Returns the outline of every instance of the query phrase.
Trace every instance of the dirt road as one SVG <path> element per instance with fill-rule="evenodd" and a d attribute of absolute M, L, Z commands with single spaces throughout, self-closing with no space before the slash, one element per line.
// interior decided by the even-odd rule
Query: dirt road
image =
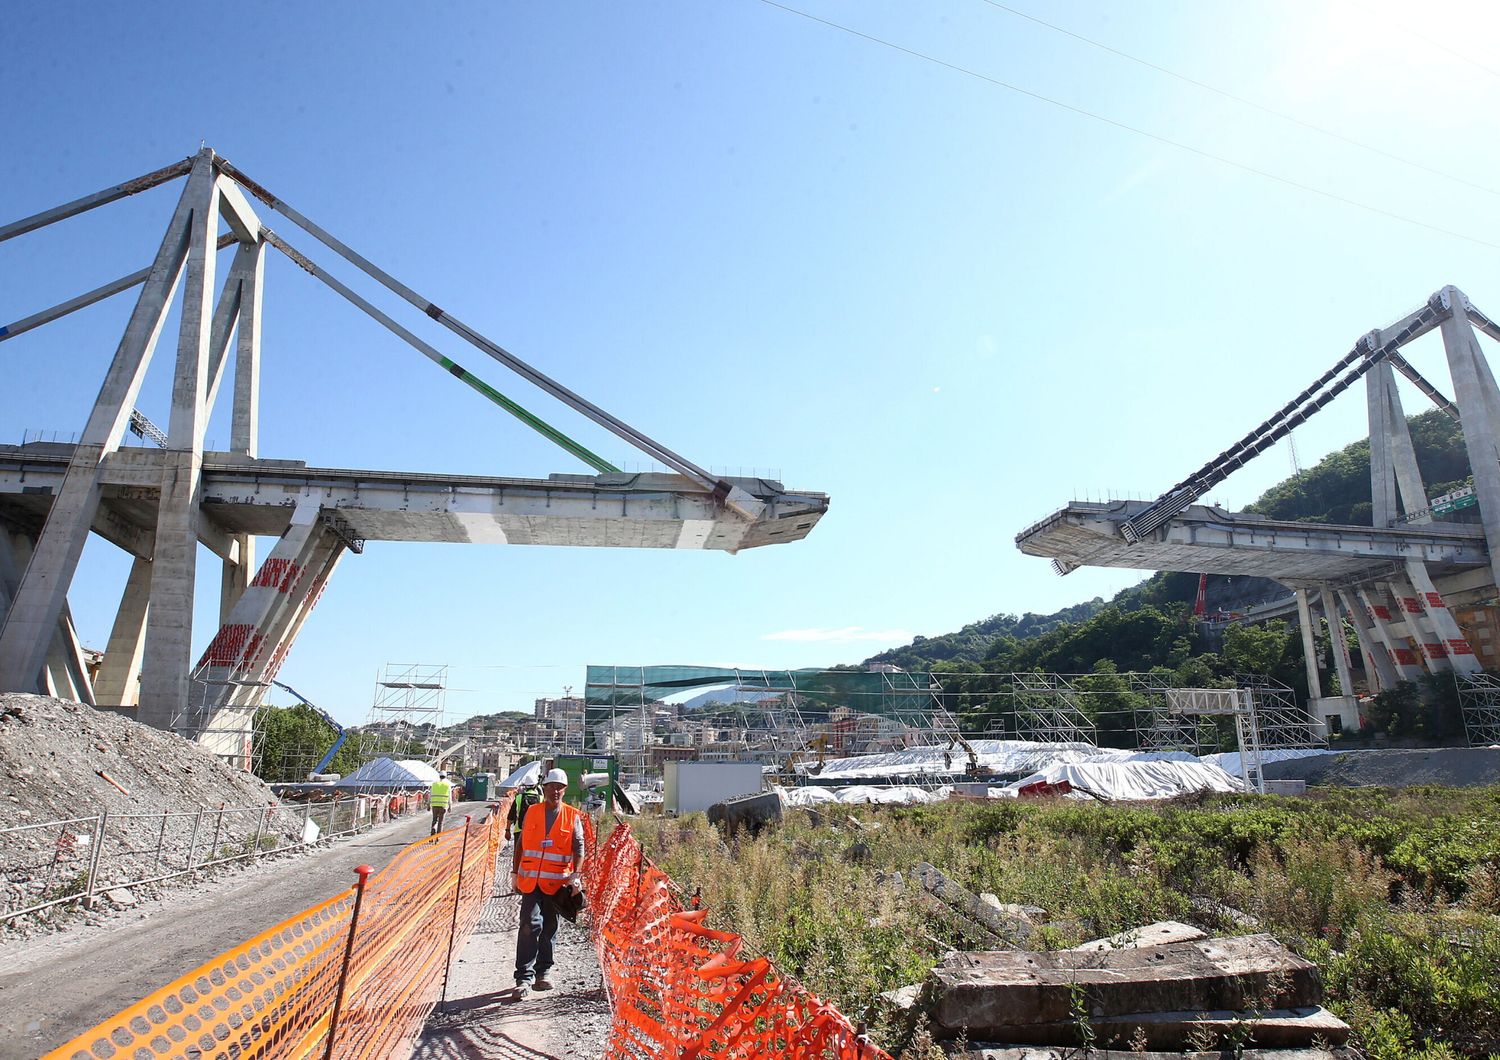
<path fill-rule="evenodd" d="M 581 1060 L 602 1055 L 610 1023 L 610 1010 L 604 995 L 599 964 L 585 927 L 563 921 L 554 942 L 556 963 L 549 977 L 555 988 L 545 992 L 528 991 L 519 998 L 511 991 L 519 899 L 513 896 L 492 897 L 478 926 L 453 964 L 445 1009 L 431 1014 L 412 1060 Z M 502 893 L 510 891 L 510 879 L 502 872 L 496 886 Z M 501 855 L 502 866 L 509 864 L 509 855 Z"/>
<path fill-rule="evenodd" d="M 406 845 L 427 833 L 430 818 L 422 813 L 367 834 L 303 856 L 261 863 L 169 894 L 104 923 L 0 947 L 0 1060 L 32 1060 L 225 950 L 352 885 L 354 866 L 367 863 L 379 870 Z M 456 806 L 449 823 L 466 812 L 482 812 L 483 803 Z"/>

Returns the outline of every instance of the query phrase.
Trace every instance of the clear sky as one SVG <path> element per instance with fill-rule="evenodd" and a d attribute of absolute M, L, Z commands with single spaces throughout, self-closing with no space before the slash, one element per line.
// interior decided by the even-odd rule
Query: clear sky
<path fill-rule="evenodd" d="M 1497 11 L 1492 5 L 1311 3 L 800 0 L 434 3 L 95 4 L 12 0 L 0 73 L 0 223 L 168 164 L 206 143 L 373 260 L 526 359 L 704 467 L 772 471 L 790 487 L 829 492 L 832 510 L 806 541 L 739 554 L 376 543 L 344 561 L 281 675 L 344 721 L 363 721 L 385 662 L 451 664 L 451 716 L 515 708 L 582 683 L 586 664 L 683 663 L 786 667 L 845 663 L 1000 612 L 1048 611 L 1132 584 L 1137 572 L 1081 570 L 1063 579 L 1013 547 L 1015 533 L 1073 498 L 1157 494 L 1269 415 L 1374 328 L 1398 319 L 1448 282 L 1500 313 Z M 330 466 L 529 476 L 585 470 L 274 255 L 266 292 L 261 455 Z M 0 324 L 147 265 L 178 190 L 176 184 L 0 245 Z M 131 305 L 126 295 L 0 346 L 0 440 L 80 430 Z M 642 469 L 646 460 L 409 311 L 407 326 L 620 466 Z M 123 553 L 95 539 L 70 595 L 83 642 L 103 648 L 127 568 Z M 1363 391 L 1352 392 L 1295 435 L 1304 467 L 1364 431 Z M 1238 508 L 1292 470 L 1281 446 L 1221 486 L 1210 498 Z M 172 344 L 165 339 L 139 407 L 165 425 Z M 213 635 L 217 561 L 200 566 L 200 646 Z M 1447 387 L 1440 346 L 1429 336 L 1411 360 Z M 331 265 L 287 220 L 263 219 Z M 227 446 L 226 399 L 208 437 Z"/>

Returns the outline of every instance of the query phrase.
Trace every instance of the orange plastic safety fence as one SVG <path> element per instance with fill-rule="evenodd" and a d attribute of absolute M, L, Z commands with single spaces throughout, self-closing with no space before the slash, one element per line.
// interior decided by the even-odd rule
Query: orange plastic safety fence
<path fill-rule="evenodd" d="M 651 863 L 625 822 L 620 822 L 601 847 L 595 848 L 591 828 L 587 836 L 591 850 L 585 881 L 593 917 L 593 931 L 614 1015 L 605 1060 L 640 1060 L 646 1058 L 741 1060 L 778 1057 L 787 1060 L 889 1060 L 885 1053 L 864 1040 L 839 1011 L 779 974 L 767 957 L 744 957 L 741 937 L 706 926 L 707 910 L 684 910 L 667 876 Z"/>
<path fill-rule="evenodd" d="M 362 896 L 355 887 L 228 951 L 46 1055 L 42 1060 L 273 1060 L 331 1056 L 341 1059 L 397 1056 L 417 1037 L 441 990 L 450 950 L 456 953 L 477 922 L 492 891 L 496 858 L 502 841 L 508 800 L 486 819 L 413 842 L 365 883 Z M 336 1006 L 338 1015 L 332 1050 L 328 1040 Z"/>

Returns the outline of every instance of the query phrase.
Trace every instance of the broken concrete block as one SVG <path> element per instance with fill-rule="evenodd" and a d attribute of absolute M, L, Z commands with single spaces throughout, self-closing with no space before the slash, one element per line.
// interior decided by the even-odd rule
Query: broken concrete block
<path fill-rule="evenodd" d="M 1048 911 L 1038 906 L 1015 903 L 1002 903 L 997 896 L 988 892 L 980 892 L 978 896 L 980 900 L 1004 915 L 1024 920 L 1033 925 L 1046 923 L 1050 917 Z"/>
<path fill-rule="evenodd" d="M 1077 1047 L 1019 1047 L 977 1045 L 955 1056 L 954 1060 L 1080 1060 L 1085 1054 Z M 1274 1049 L 1268 1050 L 1253 1048 L 1234 1054 L 1242 1060 L 1362 1060 L 1361 1055 L 1347 1048 L 1326 1049 L 1313 1047 L 1286 1050 Z M 1158 1051 L 1136 1052 L 1128 1050 L 1095 1049 L 1087 1052 L 1087 1060 L 1221 1060 L 1225 1054 L 1219 1051 L 1205 1052 Z"/>
<path fill-rule="evenodd" d="M 893 990 L 884 992 L 879 995 L 880 1000 L 891 1009 L 898 1011 L 909 1011 L 916 1005 L 922 988 L 921 984 L 912 984 Z"/>
<path fill-rule="evenodd" d="M 1269 1048 L 1304 1047 L 1316 1044 L 1343 1045 L 1351 1034 L 1349 1026 L 1322 1007 L 1257 1012 L 1168 1012 L 1088 1019 L 1088 1027 L 1096 1047 L 1126 1048 L 1141 1044 L 1146 1048 L 1176 1050 L 1214 1046 L 1225 1048 L 1247 1045 Z M 985 1034 L 1013 1045 L 1023 1044 L 1061 1046 L 1078 1045 L 1081 1034 L 1078 1019 L 1065 1022 L 992 1029 Z"/>
<path fill-rule="evenodd" d="M 1206 933 L 1192 926 L 1178 922 L 1167 921 L 1155 923 L 1106 938 L 1091 941 L 1072 948 L 1075 952 L 1090 952 L 1136 948 L 1200 940 L 1207 937 Z"/>
<path fill-rule="evenodd" d="M 138 900 L 132 891 L 124 887 L 107 890 L 104 894 L 106 898 L 115 905 L 123 907 L 130 907 L 136 905 Z"/>
<path fill-rule="evenodd" d="M 1321 1004 L 1322 990 L 1318 967 L 1286 950 L 1270 935 L 1222 938 L 1142 948 L 1091 952 L 1059 951 L 1050 953 L 997 951 L 959 954 L 932 970 L 933 1003 L 928 1010 L 935 1036 L 952 1038 L 966 1031 L 970 1039 L 1006 1040 L 997 1033 L 1015 1027 L 1049 1023 L 1072 1023 L 1080 998 L 1091 1019 L 1152 1012 L 1247 1011 L 1257 1008 L 1302 1008 Z"/>
<path fill-rule="evenodd" d="M 1024 943 L 1032 933 L 1032 924 L 1021 917 L 1008 915 L 992 907 L 972 892 L 956 883 L 933 865 L 923 862 L 914 867 L 912 875 L 921 888 L 968 922 L 999 941 L 1014 944 Z"/>

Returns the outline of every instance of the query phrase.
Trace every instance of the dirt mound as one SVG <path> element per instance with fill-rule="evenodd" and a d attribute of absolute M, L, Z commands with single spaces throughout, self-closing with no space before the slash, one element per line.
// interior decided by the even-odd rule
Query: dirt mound
<path fill-rule="evenodd" d="M 1407 787 L 1419 785 L 1440 785 L 1458 787 L 1500 785 L 1500 748 L 1439 748 L 1435 749 L 1391 749 L 1363 750 L 1296 759 L 1265 765 L 1265 779 L 1300 779 L 1312 784 L 1339 786 L 1368 786 Z"/>
<path fill-rule="evenodd" d="M 75 702 L 28 694 L 0 694 L 0 873 L 4 879 L 0 911 L 17 909 L 79 889 L 94 870 L 98 886 L 143 879 L 254 849 L 278 849 L 301 838 L 302 822 L 282 808 L 265 783 L 216 759 L 186 739 Z M 108 813 L 97 856 L 91 849 L 99 815 Z"/>
<path fill-rule="evenodd" d="M 224 764 L 186 739 L 75 702 L 34 695 L 0 693 L 0 827 L 108 812 L 112 813 L 151 813 L 219 806 L 262 806 L 275 802 L 268 786 L 252 775 Z M 128 797 L 98 775 L 102 770 L 129 792 Z"/>

